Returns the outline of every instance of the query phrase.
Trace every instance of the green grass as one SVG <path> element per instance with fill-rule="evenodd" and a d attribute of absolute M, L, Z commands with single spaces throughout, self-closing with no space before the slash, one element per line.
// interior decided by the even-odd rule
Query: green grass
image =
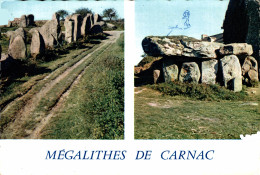
<path fill-rule="evenodd" d="M 241 134 L 254 134 L 260 130 L 260 120 L 258 106 L 255 105 L 258 101 L 223 100 L 215 101 L 214 100 L 208 101 L 197 100 L 193 98 L 181 95 L 172 96 L 163 94 L 159 92 L 146 87 L 146 89 L 135 95 L 135 138 L 138 139 L 239 139 Z M 143 87 L 136 90 L 139 91 L 145 87 Z"/>
<path fill-rule="evenodd" d="M 64 105 L 64 108 L 51 120 L 49 125 L 44 130 L 42 134 L 42 138 L 47 139 L 122 139 L 124 132 L 124 66 L 123 40 L 123 34 L 118 41 L 118 42 L 112 45 L 93 56 L 95 59 L 85 72 L 76 87 L 74 86 Z"/>
<path fill-rule="evenodd" d="M 21 96 L 26 93 L 30 90 L 30 92 L 26 96 L 19 100 L 14 102 L 8 109 L 1 113 L 0 128 L 0 133 L 11 121 L 15 120 L 16 113 L 18 112 L 21 107 L 25 105 L 28 100 L 37 92 L 48 82 L 55 79 L 57 77 L 80 60 L 81 59 L 94 50 L 99 46 L 97 45 L 90 49 L 80 49 L 72 51 L 69 54 L 58 57 L 58 59 L 54 60 L 48 62 L 40 61 L 37 68 L 41 67 L 50 70 L 48 73 L 43 73 L 39 72 L 39 74 L 30 77 L 21 75 L 21 78 L 17 78 L 11 82 L 11 84 L 4 88 L 7 89 L 1 93 L 1 97 L 0 104 L 2 108 L 11 101 Z M 50 75 L 47 79 L 43 80 L 49 73 Z M 51 75 L 49 72 L 53 72 Z M 40 81 L 42 82 L 37 82 Z"/>

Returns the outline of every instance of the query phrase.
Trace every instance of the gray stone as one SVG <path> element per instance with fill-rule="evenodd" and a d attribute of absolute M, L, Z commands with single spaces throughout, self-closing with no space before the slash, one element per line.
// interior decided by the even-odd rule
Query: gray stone
<path fill-rule="evenodd" d="M 213 59 L 215 60 L 204 61 L 202 62 L 201 67 L 201 82 L 207 84 L 214 84 L 216 83 L 216 79 L 218 70 L 218 60 L 217 60 Z"/>
<path fill-rule="evenodd" d="M 110 23 L 106 23 L 106 26 L 111 29 L 115 29 L 118 28 L 114 25 Z"/>
<path fill-rule="evenodd" d="M 182 66 L 179 76 L 179 81 L 181 82 L 198 83 L 200 78 L 200 72 L 199 67 L 196 62 L 185 62 L 187 63 L 183 63 Z"/>
<path fill-rule="evenodd" d="M 46 48 L 50 47 L 51 48 L 58 44 L 58 39 L 60 35 L 61 28 L 58 20 L 56 20 L 56 16 L 54 13 L 54 19 L 46 22 L 42 27 L 38 29 L 43 38 L 45 45 Z"/>
<path fill-rule="evenodd" d="M 33 14 L 29 14 L 28 16 L 27 14 L 27 26 L 33 26 L 34 24 L 34 15 Z"/>
<path fill-rule="evenodd" d="M 163 62 L 163 68 L 164 78 L 165 82 L 177 81 L 178 80 L 178 76 L 179 70 L 177 64 L 175 64 L 174 60 L 170 59 L 164 59 Z"/>
<path fill-rule="evenodd" d="M 158 83 L 158 80 L 160 76 L 160 70 L 153 70 L 153 74 L 154 84 Z"/>
<path fill-rule="evenodd" d="M 40 31 L 35 30 L 35 32 L 33 32 L 32 36 L 31 47 L 30 45 L 31 56 L 34 58 L 38 57 L 36 56 L 42 54 L 43 54 L 45 50 L 45 46 L 44 41 L 40 33 L 38 32 Z"/>
<path fill-rule="evenodd" d="M 74 22 L 74 33 L 73 37 L 74 41 L 76 41 L 80 38 L 81 34 L 81 29 L 82 19 L 81 15 L 77 14 L 75 14 L 71 16 L 71 18 Z"/>
<path fill-rule="evenodd" d="M 196 39 L 184 36 L 157 37 L 153 36 L 151 37 L 146 37 L 142 42 L 142 44 L 144 52 L 151 56 L 182 56 L 194 58 L 212 58 L 216 59 L 217 57 L 216 52 L 223 44 L 219 43 L 202 41 L 196 40 Z"/>
<path fill-rule="evenodd" d="M 98 14 L 95 14 L 94 17 L 94 24 L 98 23 L 98 22 L 102 21 L 102 17 Z"/>
<path fill-rule="evenodd" d="M 74 28 L 74 21 L 68 20 L 66 19 L 64 23 L 65 29 L 65 41 L 67 41 L 69 43 L 73 42 Z"/>
<path fill-rule="evenodd" d="M 20 27 L 27 27 L 27 19 L 26 15 L 22 15 L 20 19 Z"/>
<path fill-rule="evenodd" d="M 242 73 L 240 63 L 238 57 L 234 55 L 228 55 L 221 59 L 220 60 L 220 65 L 223 77 L 224 86 L 228 88 L 237 92 L 242 90 Z"/>
<path fill-rule="evenodd" d="M 92 26 L 91 16 L 89 13 L 88 15 L 84 17 L 81 28 L 81 35 L 83 35 L 83 36 L 90 32 L 90 30 Z"/>
<path fill-rule="evenodd" d="M 251 82 L 249 81 L 256 81 L 257 83 L 258 79 L 258 64 L 255 58 L 251 56 L 247 56 L 244 61 L 243 65 L 242 66 L 242 73 L 243 79 L 246 84 L 249 83 Z"/>
<path fill-rule="evenodd" d="M 9 55 L 15 59 L 17 59 L 26 58 L 27 54 L 26 45 L 24 39 L 23 40 L 22 36 L 19 35 L 15 37 L 13 41 L 9 46 L 8 51 Z"/>
<path fill-rule="evenodd" d="M 25 42 L 26 38 L 26 34 L 23 28 L 19 28 L 14 31 L 8 31 L 6 34 L 9 39 L 9 44 L 11 44 L 16 36 L 18 36 L 18 35 L 22 37 Z"/>
<path fill-rule="evenodd" d="M 224 56 L 225 55 L 251 55 L 253 54 L 253 50 L 252 46 L 246 43 L 233 43 L 231 44 L 225 45 L 221 47 L 220 47 L 219 51 L 220 55 Z"/>

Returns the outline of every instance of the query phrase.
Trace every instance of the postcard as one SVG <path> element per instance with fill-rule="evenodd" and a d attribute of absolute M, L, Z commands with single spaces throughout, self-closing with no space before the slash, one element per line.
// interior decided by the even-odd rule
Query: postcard
<path fill-rule="evenodd" d="M 97 174 L 119 175 L 132 174 L 191 174 L 242 175 L 247 174 L 260 175 L 260 127 L 259 40 L 260 19 L 259 14 L 259 0 L 160 0 L 145 0 L 125 1 L 121 0 L 85 1 L 24 1 L 2 0 L 0 11 L 1 79 L 0 118 L 0 175 Z"/>

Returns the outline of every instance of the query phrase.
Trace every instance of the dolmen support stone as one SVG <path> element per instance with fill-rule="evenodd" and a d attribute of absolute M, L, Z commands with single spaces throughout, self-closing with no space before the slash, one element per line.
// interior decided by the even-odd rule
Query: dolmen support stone
<path fill-rule="evenodd" d="M 210 84 L 215 84 L 216 82 L 217 75 L 218 69 L 218 60 L 214 59 L 211 60 L 205 61 L 204 60 L 201 64 L 201 83 Z"/>
<path fill-rule="evenodd" d="M 250 56 L 247 56 L 244 61 L 243 65 L 242 66 L 242 72 L 243 80 L 245 84 L 249 84 L 249 85 L 253 82 L 258 82 L 258 65 L 257 61 L 254 57 Z"/>
<path fill-rule="evenodd" d="M 223 77 L 224 86 L 236 92 L 241 91 L 242 89 L 242 73 L 241 68 L 238 57 L 234 55 L 228 55 L 221 59 L 220 60 L 221 69 Z"/>
<path fill-rule="evenodd" d="M 198 83 L 200 79 L 200 71 L 199 67 L 196 62 L 185 62 L 187 63 L 183 63 L 182 66 L 179 76 L 179 81 L 182 82 L 194 83 Z"/>
<path fill-rule="evenodd" d="M 178 80 L 178 75 L 179 71 L 178 66 L 175 62 L 174 60 L 170 59 L 164 59 L 163 62 L 163 68 L 164 78 L 165 82 L 173 82 Z"/>

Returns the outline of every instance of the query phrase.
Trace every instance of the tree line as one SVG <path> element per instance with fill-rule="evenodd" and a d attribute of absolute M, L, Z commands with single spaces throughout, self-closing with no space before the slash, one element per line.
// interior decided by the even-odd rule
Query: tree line
<path fill-rule="evenodd" d="M 99 15 L 103 16 L 101 17 L 110 21 L 112 20 L 116 20 L 118 19 L 118 15 L 117 11 L 113 8 L 108 8 L 103 10 L 102 14 Z M 87 8 L 79 8 L 77 9 L 76 9 L 74 14 L 79 14 L 84 18 L 88 13 L 92 13 L 92 14 L 94 13 L 91 9 Z M 62 10 L 57 11 L 57 12 L 60 16 L 61 20 L 65 20 L 66 16 L 70 15 L 69 14 L 69 12 L 65 10 L 62 9 Z"/>

